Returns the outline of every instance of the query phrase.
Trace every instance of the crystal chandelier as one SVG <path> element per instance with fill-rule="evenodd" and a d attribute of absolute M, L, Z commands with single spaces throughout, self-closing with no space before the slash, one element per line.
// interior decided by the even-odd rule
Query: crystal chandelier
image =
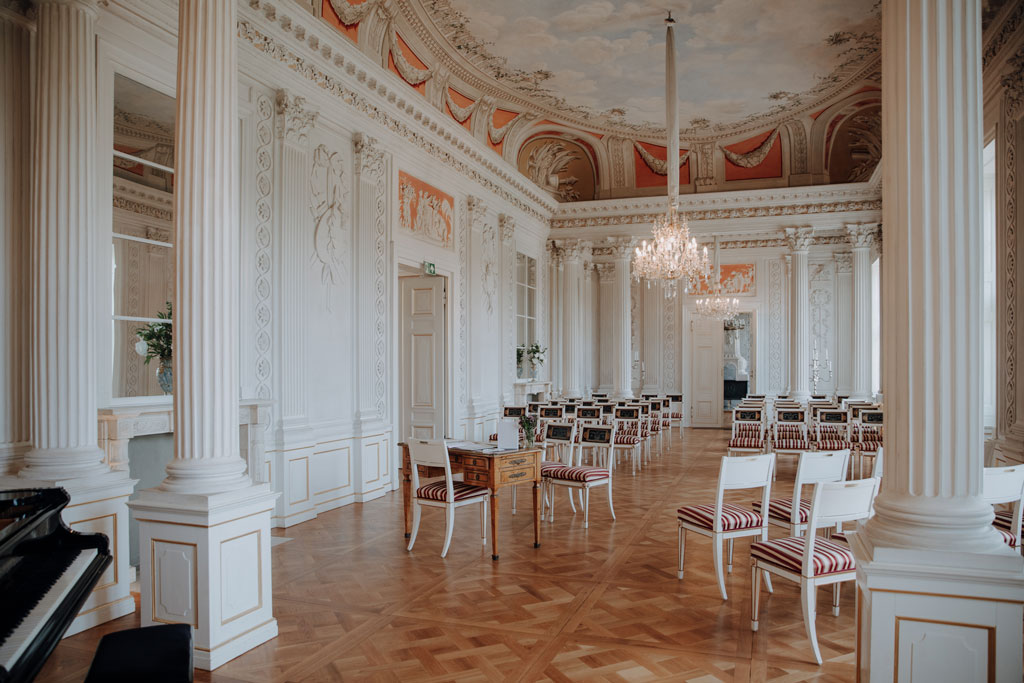
<path fill-rule="evenodd" d="M 686 290 L 711 274 L 706 246 L 702 251 L 698 248 L 696 239 L 691 237 L 686 219 L 678 213 L 679 174 L 678 169 L 679 147 L 678 104 L 676 85 L 673 19 L 670 12 L 666 22 L 666 101 L 668 132 L 668 143 L 666 161 L 669 206 L 665 216 L 657 218 L 652 227 L 653 239 L 649 242 L 645 240 L 635 251 L 633 262 L 634 279 L 647 279 L 649 287 L 652 281 L 662 281 L 665 287 L 665 296 L 671 297 L 676 295 L 680 282 Z"/>
<path fill-rule="evenodd" d="M 697 314 L 704 318 L 720 320 L 728 322 L 737 316 L 739 312 L 739 298 L 723 297 L 721 289 L 721 282 L 718 239 L 716 235 L 715 240 L 714 262 L 713 281 L 708 283 L 709 291 L 709 296 L 696 300 L 695 305 Z"/>

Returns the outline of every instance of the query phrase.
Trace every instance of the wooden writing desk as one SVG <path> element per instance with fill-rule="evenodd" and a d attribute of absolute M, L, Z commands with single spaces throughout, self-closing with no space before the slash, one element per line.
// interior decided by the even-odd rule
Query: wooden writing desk
<path fill-rule="evenodd" d="M 537 448 L 489 453 L 483 451 L 493 448 L 493 444 L 472 444 L 472 448 L 461 443 L 457 446 L 453 445 L 448 448 L 452 472 L 462 471 L 465 482 L 488 488 L 491 492 L 490 507 L 490 517 L 493 561 L 499 559 L 497 532 L 498 526 L 498 491 L 503 488 L 533 481 L 534 547 L 540 548 L 539 530 L 540 526 L 540 497 L 542 449 Z M 404 443 L 398 443 L 402 450 L 402 478 L 405 530 L 405 537 L 409 538 L 411 531 L 411 516 L 412 508 L 411 471 L 408 446 Z M 429 467 L 420 465 L 420 477 L 435 477 L 445 475 L 441 467 Z"/>

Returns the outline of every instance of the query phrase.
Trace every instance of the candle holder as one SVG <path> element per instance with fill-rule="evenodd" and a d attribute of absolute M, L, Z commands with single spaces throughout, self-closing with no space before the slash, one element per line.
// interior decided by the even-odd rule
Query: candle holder
<path fill-rule="evenodd" d="M 826 352 L 824 363 L 821 362 L 818 355 L 817 343 L 815 341 L 814 352 L 810 365 L 812 388 L 812 394 L 818 394 L 818 388 L 819 382 L 823 381 L 827 382 L 832 380 L 833 376 L 832 364 L 828 357 L 828 352 Z M 827 376 L 823 376 L 823 372 L 827 372 Z"/>

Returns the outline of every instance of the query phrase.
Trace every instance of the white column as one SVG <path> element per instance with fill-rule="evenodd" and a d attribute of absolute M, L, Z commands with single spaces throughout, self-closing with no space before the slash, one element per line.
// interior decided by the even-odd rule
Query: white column
<path fill-rule="evenodd" d="M 851 336 L 855 333 L 855 324 L 853 311 L 852 256 L 849 252 L 834 253 L 835 273 L 835 335 L 834 378 L 835 396 L 851 396 L 852 369 L 853 365 Z M 870 318 L 868 324 L 868 333 L 870 339 Z"/>
<path fill-rule="evenodd" d="M 562 336 L 563 324 L 563 312 L 564 284 L 562 278 L 563 267 L 560 248 L 552 241 L 549 245 L 550 273 L 549 283 L 551 297 L 550 316 L 551 323 L 550 328 L 550 379 L 552 383 L 552 394 L 558 396 L 562 395 L 563 340 Z"/>
<path fill-rule="evenodd" d="M 809 293 L 808 251 L 813 238 L 813 230 L 809 228 L 786 228 L 786 235 L 791 249 L 790 288 L 791 297 L 790 310 L 790 398 L 799 401 L 809 400 L 810 368 L 810 328 Z"/>
<path fill-rule="evenodd" d="M 643 312 L 643 335 L 642 342 L 643 350 L 644 376 L 642 393 L 663 393 L 662 361 L 664 341 L 664 290 L 660 281 L 647 281 L 641 285 Z"/>
<path fill-rule="evenodd" d="M 273 616 L 270 555 L 270 514 L 276 498 L 267 484 L 252 484 L 240 455 L 238 347 L 239 232 L 238 227 L 236 10 L 234 0 L 181 0 L 179 4 L 176 134 L 176 285 L 174 315 L 174 458 L 167 468 L 167 477 L 159 487 L 141 492 L 131 506 L 139 525 L 142 625 L 180 621 L 193 625 L 195 665 L 210 670 L 278 634 Z"/>
<path fill-rule="evenodd" d="M 599 263 L 595 265 L 598 282 L 598 287 L 595 313 L 598 333 L 595 339 L 598 356 L 598 374 L 597 383 L 598 391 L 610 395 L 614 394 L 616 328 L 614 327 L 615 309 L 615 266 L 611 263 Z"/>
<path fill-rule="evenodd" d="M 514 401 L 514 383 L 516 379 L 516 363 L 515 359 L 517 340 L 516 313 L 515 305 L 516 295 L 516 270 L 517 260 L 515 236 L 515 218 L 505 214 L 499 214 L 498 221 L 501 242 L 502 302 L 502 343 L 501 347 L 502 353 L 502 398 L 505 405 L 511 405 Z"/>
<path fill-rule="evenodd" d="M 316 183 L 315 191 L 329 197 L 343 180 L 340 155 L 331 155 L 324 149 L 319 150 L 310 164 L 309 135 L 319 115 L 308 108 L 304 98 L 291 96 L 285 89 L 276 93 L 277 174 L 275 185 L 278 192 L 276 238 L 278 272 L 275 278 L 279 295 L 276 318 L 279 331 L 281 372 L 277 373 L 280 399 L 274 458 L 274 488 L 281 494 L 277 501 L 273 522 L 276 527 L 288 527 L 314 518 L 317 514 L 315 497 L 310 489 L 309 467 L 315 446 L 315 436 L 308 420 L 308 354 L 310 291 L 308 280 L 313 229 L 310 199 L 311 184 Z"/>
<path fill-rule="evenodd" d="M 31 322 L 29 305 L 30 219 L 31 166 L 30 155 L 32 150 L 31 115 L 32 93 L 28 76 L 31 72 L 31 33 L 29 20 L 12 12 L 0 14 L 0 247 L 3 266 L 0 270 L 0 325 L 8 331 L 0 340 L 0 475 L 14 474 L 20 468 L 24 454 L 30 446 L 29 329 Z"/>
<path fill-rule="evenodd" d="M 563 373 L 562 377 L 563 387 L 563 395 L 570 398 L 581 396 L 580 375 L 581 341 L 581 302 L 580 291 L 583 268 L 583 247 L 577 241 L 561 244 L 564 267 L 563 274 L 564 306 L 562 347 Z"/>
<path fill-rule="evenodd" d="M 981 57 L 980 0 L 883 0 L 883 14 L 883 162 L 884 297 L 885 417 L 885 474 L 873 517 L 852 536 L 860 595 L 860 668 L 870 681 L 1020 681 L 1022 665 L 1021 621 L 1023 616 L 1024 560 L 1003 543 L 991 524 L 993 511 L 982 497 L 981 329 Z"/>
<path fill-rule="evenodd" d="M 847 231 L 852 250 L 853 291 L 852 304 L 852 368 L 851 399 L 858 400 L 870 400 L 872 396 L 872 343 L 871 326 L 872 314 L 871 249 L 876 241 L 877 225 L 848 225 Z"/>
<path fill-rule="evenodd" d="M 98 445 L 95 326 L 96 318 L 95 134 L 95 3 L 43 1 L 36 4 L 35 79 L 29 80 L 29 33 L 19 17 L 6 14 L 3 19 L 3 72 L 4 192 L 18 191 L 20 196 L 3 198 L 5 244 L 13 249 L 5 259 L 29 258 L 8 271 L 31 283 L 29 288 L 19 283 L 9 292 L 22 298 L 13 304 L 13 324 L 5 329 L 14 361 L 23 363 L 30 385 L 20 384 L 20 395 L 8 398 L 28 408 L 12 409 L 10 430 L 23 430 L 27 423 L 30 447 L 18 476 L 0 477 L 0 488 L 64 487 L 72 500 L 61 516 L 74 531 L 107 533 L 113 560 L 68 630 L 66 636 L 135 611 L 128 580 L 127 499 L 136 484 L 125 471 L 110 470 Z M 28 119 L 30 81 L 33 112 Z M 24 450 L 24 443 L 14 443 L 17 454 Z M 11 366 L 12 379 L 19 377 L 19 369 Z M 24 174 L 31 163 L 31 176 Z"/>
<path fill-rule="evenodd" d="M 614 338 L 615 358 L 613 390 L 616 397 L 633 398 L 631 371 L 632 367 L 631 346 L 631 276 L 630 271 L 633 248 L 629 243 L 616 245 L 613 252 L 615 271 L 613 312 L 614 310 Z"/>

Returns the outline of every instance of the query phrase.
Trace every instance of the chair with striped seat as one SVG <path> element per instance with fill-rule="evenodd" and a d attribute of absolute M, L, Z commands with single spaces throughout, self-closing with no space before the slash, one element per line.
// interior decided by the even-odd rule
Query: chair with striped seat
<path fill-rule="evenodd" d="M 671 394 L 667 396 L 670 408 L 670 419 L 673 425 L 678 428 L 682 428 L 683 414 L 683 394 Z"/>
<path fill-rule="evenodd" d="M 883 446 L 884 442 L 884 416 L 882 410 L 874 409 L 856 408 L 851 410 L 851 420 L 855 409 L 857 413 L 857 423 L 851 425 L 851 430 L 856 432 L 856 437 L 853 441 L 858 455 L 859 469 L 859 476 L 863 477 L 864 464 L 865 458 L 875 458 Z"/>
<path fill-rule="evenodd" d="M 1024 494 L 1024 465 L 999 467 L 985 467 L 983 478 L 983 498 L 992 506 L 1010 504 L 1010 509 L 997 511 L 993 524 L 1004 540 L 1011 547 L 1021 553 L 1022 501 Z"/>
<path fill-rule="evenodd" d="M 606 460 L 610 463 L 614 441 L 615 426 L 599 425 L 580 426 L 581 439 L 574 460 L 572 447 L 568 449 L 568 455 L 563 451 L 561 456 L 569 458 L 562 460 L 564 466 L 560 468 L 551 468 L 543 477 L 544 487 L 551 489 L 551 495 L 542 496 L 548 507 L 548 521 L 553 523 L 553 516 L 555 496 L 552 487 L 565 486 L 570 494 L 570 503 L 573 499 L 572 494 L 574 490 L 580 492 L 584 514 L 583 528 L 589 527 L 589 505 L 590 489 L 601 486 L 607 486 L 609 508 L 613 521 L 615 517 L 612 498 L 612 467 L 606 467 L 581 465 L 579 452 L 584 448 L 602 449 Z M 595 456 L 595 462 L 600 458 Z"/>
<path fill-rule="evenodd" d="M 768 523 L 786 528 L 789 536 L 800 536 L 807 525 L 810 513 L 810 500 L 801 498 L 802 486 L 826 482 L 841 482 L 846 480 L 850 454 L 849 450 L 829 452 L 805 452 L 800 455 L 792 497 L 771 499 L 768 515 Z M 756 511 L 761 511 L 761 502 L 756 501 L 752 504 Z"/>
<path fill-rule="evenodd" d="M 816 414 L 814 433 L 815 449 L 821 451 L 853 450 L 850 435 L 849 414 L 847 410 L 835 408 L 818 408 Z"/>
<path fill-rule="evenodd" d="M 549 504 L 549 489 L 544 485 L 548 478 L 554 470 L 570 466 L 574 460 L 577 443 L 577 426 L 575 422 L 563 421 L 549 421 L 544 425 L 545 443 L 545 456 L 541 463 L 542 486 L 542 506 L 541 519 L 543 519 L 544 511 Z M 570 505 L 575 513 L 576 508 L 570 491 Z"/>
<path fill-rule="evenodd" d="M 772 432 L 772 441 L 770 449 L 778 455 L 798 455 L 810 450 L 810 442 L 808 435 L 806 421 L 806 410 L 802 408 L 785 408 L 777 408 Z"/>
<path fill-rule="evenodd" d="M 763 453 L 766 442 L 763 415 L 763 410 L 759 408 L 746 408 L 738 407 L 733 412 L 732 434 L 728 446 L 728 455 L 738 454 Z"/>
<path fill-rule="evenodd" d="M 454 513 L 457 508 L 475 504 L 481 504 L 480 518 L 482 542 L 486 546 L 487 503 L 490 497 L 489 489 L 454 480 L 452 474 L 446 443 L 443 439 L 430 441 L 413 439 L 408 444 L 411 473 L 411 485 L 414 492 L 412 528 L 407 550 L 411 551 L 416 540 L 421 518 L 421 510 L 423 506 L 444 508 L 446 517 L 446 532 L 441 557 L 445 557 L 450 546 L 454 528 Z M 439 467 L 444 469 L 444 478 L 421 486 L 419 475 L 419 466 Z"/>
<path fill-rule="evenodd" d="M 761 574 L 766 572 L 800 583 L 804 622 L 816 662 L 820 665 L 822 661 L 817 639 L 815 623 L 817 587 L 825 585 L 833 585 L 833 616 L 839 616 L 839 587 L 842 582 L 854 580 L 856 576 L 855 559 L 849 548 L 815 534 L 817 529 L 838 527 L 844 523 L 865 519 L 869 516 L 878 486 L 876 478 L 852 481 L 820 482 L 815 487 L 811 501 L 807 535 L 800 537 L 792 537 L 756 542 L 751 545 L 752 599 L 751 630 L 758 631 Z"/>
<path fill-rule="evenodd" d="M 734 490 L 762 489 L 762 508 L 769 505 L 770 491 L 776 455 L 770 453 L 750 456 L 726 456 L 722 458 L 715 503 L 683 506 L 678 509 L 678 578 L 683 579 L 686 531 L 691 531 L 711 538 L 716 575 L 722 599 L 728 600 L 722 565 L 722 540 L 728 541 L 728 573 L 732 571 L 733 543 L 735 538 L 757 536 L 764 540 L 768 540 L 767 520 L 759 513 L 741 506 L 724 502 L 725 491 Z"/>
<path fill-rule="evenodd" d="M 630 458 L 632 465 L 632 473 L 635 477 L 638 468 L 642 467 L 640 460 L 641 439 L 639 435 L 641 431 L 640 422 L 640 409 L 635 407 L 615 407 L 613 413 L 616 430 L 612 454 L 616 456 L 620 453 L 624 453 Z"/>

